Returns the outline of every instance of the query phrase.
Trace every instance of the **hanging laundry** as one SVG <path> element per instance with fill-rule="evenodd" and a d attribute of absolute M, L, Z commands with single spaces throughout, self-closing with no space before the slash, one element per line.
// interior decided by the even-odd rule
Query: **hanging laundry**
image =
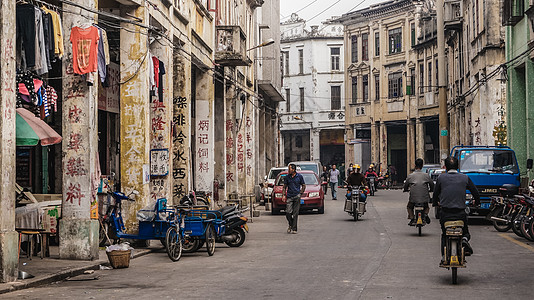
<path fill-rule="evenodd" d="M 24 56 L 25 62 L 27 68 L 33 68 L 35 65 L 36 44 L 35 9 L 31 4 L 16 5 L 16 27 L 17 25 L 16 35 L 17 41 L 21 41 L 21 48 L 24 52 Z"/>
<path fill-rule="evenodd" d="M 154 69 L 154 74 L 155 86 L 156 88 L 159 87 L 159 59 L 157 57 L 153 56 L 152 57 Z"/>
<path fill-rule="evenodd" d="M 48 55 L 46 49 L 44 34 L 43 25 L 42 12 L 38 7 L 34 7 L 35 12 L 36 34 L 36 65 L 35 70 L 38 75 L 46 74 L 49 70 L 49 62 Z"/>
<path fill-rule="evenodd" d="M 51 63 L 56 60 L 55 59 L 54 43 L 54 37 L 52 17 L 50 13 L 47 12 L 41 8 L 43 21 L 43 26 L 45 46 L 46 52 L 47 50 L 48 64 L 49 70 L 52 69 Z"/>
<path fill-rule="evenodd" d="M 98 59 L 98 54 L 97 52 L 99 36 L 98 30 L 95 26 L 91 26 L 86 29 L 78 27 L 73 27 L 71 31 L 70 39 L 73 49 L 73 68 L 75 73 L 80 74 L 85 74 L 97 71 Z"/>
<path fill-rule="evenodd" d="M 159 63 L 159 76 L 158 80 L 159 84 L 158 91 L 158 97 L 160 102 L 163 102 L 163 94 L 164 90 L 163 85 L 164 87 L 163 80 L 163 76 L 166 72 L 165 71 L 165 67 L 163 61 L 160 60 Z"/>
<path fill-rule="evenodd" d="M 42 112 L 41 116 L 43 120 L 45 118 L 49 116 L 50 116 L 50 105 L 47 97 L 47 93 L 45 88 L 43 87 L 42 86 L 40 90 L 42 97 Z"/>
<path fill-rule="evenodd" d="M 50 107 L 53 107 L 53 111 L 56 112 L 57 112 L 57 101 L 58 97 L 57 93 L 53 87 L 49 85 L 47 86 L 46 87 L 46 93 L 48 101 L 49 101 Z"/>
<path fill-rule="evenodd" d="M 104 46 L 103 39 L 103 29 L 97 26 L 95 26 L 98 30 L 99 34 L 98 53 L 98 74 L 102 83 L 104 83 L 107 75 L 105 56 Z"/>
<path fill-rule="evenodd" d="M 149 79 L 150 95 L 152 95 L 155 88 L 154 69 L 154 65 L 153 56 L 152 56 L 149 51 L 148 56 L 150 59 L 148 60 L 149 66 Z"/>
<path fill-rule="evenodd" d="M 61 19 L 58 13 L 47 8 L 43 6 L 42 10 L 50 14 L 52 19 L 53 30 L 54 38 L 54 53 L 56 57 L 61 58 L 62 58 L 64 52 L 63 39 L 63 35 Z"/>

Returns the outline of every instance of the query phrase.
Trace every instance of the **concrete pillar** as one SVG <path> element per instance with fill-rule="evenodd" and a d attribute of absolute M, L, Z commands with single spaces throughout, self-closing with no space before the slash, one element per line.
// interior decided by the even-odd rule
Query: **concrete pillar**
<path fill-rule="evenodd" d="M 190 109 L 191 99 L 188 98 L 191 93 L 191 63 L 183 55 L 179 50 L 175 50 L 173 54 L 173 111 L 173 122 L 174 126 L 173 135 L 173 144 L 172 183 L 172 203 L 179 204 L 181 198 L 189 192 L 190 188 L 190 176 L 191 172 L 190 157 L 190 138 L 191 134 L 190 121 Z"/>
<path fill-rule="evenodd" d="M 237 97 L 241 104 L 241 108 L 236 113 L 241 115 L 240 119 L 238 122 L 236 145 L 236 155 L 237 177 L 238 178 L 237 189 L 238 194 L 246 194 L 246 154 L 246 125 L 248 116 L 246 112 L 247 112 L 247 107 L 249 104 L 247 100 L 241 101 L 241 97 Z"/>
<path fill-rule="evenodd" d="M 15 65 L 16 30 L 15 23 L 15 0 L 5 0 L 0 3 L 0 110 L 0 160 L 2 180 L 0 186 L 0 282 L 9 282 L 17 280 L 18 256 L 18 235 L 15 229 L 15 133 L 15 122 L 16 118 L 15 105 L 16 70 Z"/>
<path fill-rule="evenodd" d="M 425 148 L 424 150 L 425 144 L 425 135 L 424 124 L 419 117 L 416 120 L 416 139 L 415 137 L 416 145 L 416 150 L 415 148 L 416 154 L 416 158 L 420 158 L 425 159 Z"/>
<path fill-rule="evenodd" d="M 63 8 L 69 11 L 79 13 L 71 13 L 63 15 L 63 26 L 65 50 L 65 58 L 63 62 L 63 105 L 62 128 L 63 142 L 62 146 L 63 154 L 63 189 L 62 216 L 59 227 L 60 242 L 59 253 L 61 259 L 70 259 L 89 260 L 98 259 L 98 245 L 99 227 L 96 197 L 96 190 L 99 173 L 98 169 L 98 146 L 97 95 L 98 83 L 91 87 L 79 76 L 72 73 L 73 56 L 72 47 L 69 38 L 72 27 L 84 24 L 96 18 L 95 14 L 64 3 Z M 95 10 L 97 1 L 93 0 L 84 0 L 77 3 Z"/>
<path fill-rule="evenodd" d="M 237 193 L 237 163 L 236 165 L 237 157 L 236 149 L 237 141 L 237 136 L 236 131 L 239 123 L 236 120 L 236 105 L 237 101 L 241 101 L 237 97 L 235 85 L 225 84 L 226 106 L 226 117 L 225 132 L 226 138 L 225 145 L 226 155 L 225 159 L 226 165 L 226 181 L 225 187 L 226 191 L 226 195 Z"/>
<path fill-rule="evenodd" d="M 192 153 L 196 156 L 194 169 L 195 179 L 195 191 L 212 192 L 214 176 L 215 172 L 214 167 L 214 103 L 214 90 L 213 79 L 210 73 L 198 71 L 196 77 L 196 92 L 195 125 L 195 133 L 196 153 Z"/>
<path fill-rule="evenodd" d="M 150 140 L 151 160 L 153 161 L 157 158 L 163 165 L 151 166 L 151 174 L 160 174 L 157 176 L 151 176 L 150 181 L 150 200 L 155 202 L 160 198 L 170 199 L 172 188 L 172 164 L 171 160 L 172 154 L 171 133 L 173 110 L 173 84 L 174 80 L 173 71 L 173 45 L 164 38 L 150 44 L 150 54 L 156 56 L 163 64 L 165 72 L 160 83 L 164 89 L 161 100 L 157 92 L 151 98 L 150 108 L 151 128 L 151 142 Z M 150 56 L 146 59 L 152 59 Z M 152 70 L 147 71 L 152 73 Z"/>
<path fill-rule="evenodd" d="M 387 128 L 386 124 L 382 121 L 380 123 L 380 162 L 382 170 L 387 170 L 384 168 L 387 168 L 388 164 L 388 143 L 387 145 L 388 137 Z"/>
<path fill-rule="evenodd" d="M 313 129 L 313 127 L 310 131 L 310 160 L 315 161 L 319 161 L 320 159 L 320 129 Z"/>
<path fill-rule="evenodd" d="M 123 22 L 120 31 L 120 76 L 121 80 L 120 91 L 120 121 L 121 151 L 120 155 L 121 165 L 121 186 L 124 193 L 129 194 L 132 190 L 136 190 L 140 193 L 135 197 L 136 201 L 132 203 L 123 203 L 123 215 L 127 232 L 134 233 L 138 231 L 138 223 L 136 217 L 136 213 L 150 202 L 150 188 L 149 184 L 150 164 L 150 153 L 151 131 L 149 84 L 149 62 L 150 56 L 148 50 L 148 33 L 146 29 Z M 121 6 L 121 15 L 125 17 L 133 16 L 139 19 L 143 24 L 148 25 L 149 20 L 148 7 Z"/>
<path fill-rule="evenodd" d="M 225 131 L 226 115 L 224 92 L 224 81 L 220 79 L 214 81 L 215 86 L 214 113 L 214 128 L 215 132 L 214 139 L 215 142 L 214 147 L 215 151 L 214 152 L 215 169 L 214 173 L 215 179 L 221 186 L 224 186 L 226 175 L 226 165 L 225 161 L 226 155 Z M 215 199 L 215 195 L 217 194 L 218 199 L 226 199 L 224 189 L 213 190 L 214 195 L 212 199 Z"/>
<path fill-rule="evenodd" d="M 258 174 L 256 178 L 258 178 L 259 182 L 263 182 L 263 178 L 267 173 L 269 169 L 267 169 L 266 164 L 267 159 L 270 155 L 269 151 L 268 144 L 272 143 L 271 139 L 272 133 L 267 131 L 268 126 L 266 114 L 264 106 L 262 106 L 262 109 L 257 111 L 258 120 L 257 125 L 258 134 L 256 136 L 257 145 L 258 145 L 256 154 L 257 160 L 257 170 Z"/>
<path fill-rule="evenodd" d="M 416 158 L 415 157 L 416 150 L 414 149 L 416 148 L 415 141 L 415 120 L 411 119 L 408 119 L 407 122 L 407 173 L 410 174 L 415 165 L 414 164 Z"/>
<path fill-rule="evenodd" d="M 379 162 L 379 156 L 380 150 L 379 152 L 380 140 L 380 129 L 376 122 L 372 122 L 371 125 L 371 162 L 374 163 Z"/>
<path fill-rule="evenodd" d="M 254 187 L 256 180 L 254 170 L 256 166 L 257 161 L 257 157 L 254 155 L 255 147 L 257 147 L 255 141 L 256 131 L 255 108 L 250 101 L 254 101 L 254 99 L 251 95 L 247 100 L 246 107 L 245 132 L 245 141 L 244 141 L 246 150 L 245 155 L 246 192 L 247 195 L 254 194 Z"/>

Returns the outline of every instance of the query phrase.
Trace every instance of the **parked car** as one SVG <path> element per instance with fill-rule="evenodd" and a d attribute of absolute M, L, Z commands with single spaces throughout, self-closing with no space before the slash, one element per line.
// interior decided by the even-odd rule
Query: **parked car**
<path fill-rule="evenodd" d="M 321 163 L 313 161 L 295 161 L 297 162 L 292 162 L 289 164 L 294 164 L 297 166 L 297 170 L 302 170 L 302 171 L 306 170 L 310 170 L 315 172 L 319 177 L 322 172 L 322 168 Z"/>
<path fill-rule="evenodd" d="M 318 175 L 314 171 L 308 170 L 302 170 L 297 172 L 303 176 L 306 187 L 305 191 L 302 195 L 301 200 L 300 211 L 317 209 L 319 214 L 324 214 L 324 192 L 321 186 L 321 182 Z M 271 197 L 272 201 L 272 214 L 278 214 L 281 210 L 285 210 L 286 206 L 286 201 L 282 200 L 283 196 L 284 177 L 288 175 L 288 171 L 283 171 L 277 176 Z"/>
<path fill-rule="evenodd" d="M 287 171 L 287 167 L 274 167 L 270 169 L 269 173 L 265 176 L 264 181 L 261 185 L 260 183 L 261 189 L 261 198 L 265 203 L 270 202 L 270 200 L 275 181 L 278 175 L 283 171 Z"/>

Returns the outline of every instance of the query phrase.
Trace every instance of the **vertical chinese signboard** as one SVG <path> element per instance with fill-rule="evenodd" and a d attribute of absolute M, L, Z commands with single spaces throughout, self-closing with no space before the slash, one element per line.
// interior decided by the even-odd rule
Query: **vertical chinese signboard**
<path fill-rule="evenodd" d="M 206 100 L 197 100 L 196 115 L 196 129 L 196 149 L 195 172 L 195 182 L 197 191 L 211 191 L 212 187 L 212 181 L 214 177 L 214 159 L 213 154 L 214 150 L 213 123 L 213 118 L 210 112 L 210 102 Z"/>

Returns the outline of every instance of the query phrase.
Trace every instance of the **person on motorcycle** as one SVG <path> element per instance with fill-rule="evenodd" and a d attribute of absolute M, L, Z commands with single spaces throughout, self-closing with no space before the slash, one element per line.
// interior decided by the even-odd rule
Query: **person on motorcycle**
<path fill-rule="evenodd" d="M 414 210 L 415 204 L 423 204 L 424 208 L 424 212 L 426 217 L 426 223 L 430 225 L 430 219 L 428 215 L 429 211 L 429 207 L 428 203 L 430 198 L 429 191 L 432 191 L 434 188 L 434 183 L 428 174 L 421 171 L 424 164 L 423 159 L 419 158 L 415 160 L 415 168 L 414 172 L 409 175 L 405 181 L 403 191 L 406 192 L 410 191 L 409 201 L 407 205 L 408 217 L 410 220 L 409 225 L 411 226 L 415 224 L 414 215 Z"/>
<path fill-rule="evenodd" d="M 444 161 L 445 163 L 446 173 L 441 174 L 438 178 L 434 189 L 433 200 L 433 206 L 440 206 L 441 210 L 440 221 L 442 230 L 441 245 L 442 257 L 445 243 L 445 238 L 446 230 L 444 224 L 447 221 L 452 221 L 461 220 L 464 222 L 463 231 L 463 245 L 465 248 L 465 255 L 468 256 L 472 254 L 473 250 L 469 244 L 470 236 L 468 228 L 468 217 L 466 211 L 466 189 L 470 191 L 475 201 L 476 206 L 480 206 L 480 197 L 477 188 L 468 176 L 457 171 L 458 167 L 458 158 L 448 156 Z"/>
<path fill-rule="evenodd" d="M 374 170 L 374 166 L 375 165 L 371 164 L 366 172 L 364 176 L 365 176 L 366 180 L 367 179 L 371 177 L 373 177 L 375 178 L 374 187 L 373 185 L 374 190 L 376 190 L 377 184 L 377 180 L 378 176 L 376 172 Z"/>
<path fill-rule="evenodd" d="M 356 164 L 354 169 L 355 171 L 350 174 L 347 179 L 347 184 L 350 188 L 351 187 L 365 186 L 367 189 L 365 176 L 360 172 L 360 165 Z M 363 202 L 365 201 L 365 198 L 360 197 L 360 201 Z"/>

